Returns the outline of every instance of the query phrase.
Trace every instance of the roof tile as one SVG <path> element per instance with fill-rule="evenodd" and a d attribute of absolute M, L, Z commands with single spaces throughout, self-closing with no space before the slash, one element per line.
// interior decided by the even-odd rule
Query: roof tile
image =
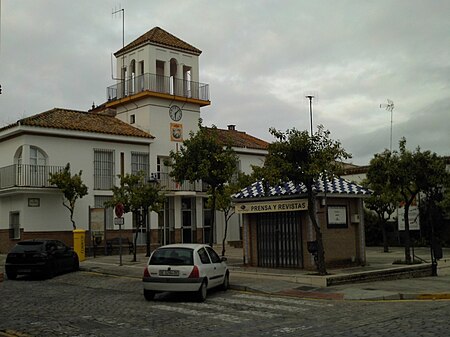
<path fill-rule="evenodd" d="M 196 55 L 200 55 L 202 51 L 182 40 L 164 30 L 159 27 L 155 27 L 139 37 L 115 53 L 113 54 L 116 56 L 143 44 L 149 43 L 153 43 L 186 51 L 192 53 Z"/>
<path fill-rule="evenodd" d="M 154 137 L 148 133 L 132 126 L 112 116 L 90 113 L 81 111 L 56 108 L 54 109 L 38 114 L 19 120 L 18 122 L 5 128 L 4 129 L 19 125 L 47 128 L 68 130 L 106 134 L 137 137 L 148 138 L 150 139 Z"/>
<path fill-rule="evenodd" d="M 216 132 L 217 138 L 219 142 L 225 146 L 229 145 L 229 146 L 233 147 L 242 148 L 246 148 L 262 150 L 267 150 L 269 143 L 265 141 L 247 134 L 245 132 L 234 130 L 227 130 L 215 128 L 206 128 L 210 132 Z"/>

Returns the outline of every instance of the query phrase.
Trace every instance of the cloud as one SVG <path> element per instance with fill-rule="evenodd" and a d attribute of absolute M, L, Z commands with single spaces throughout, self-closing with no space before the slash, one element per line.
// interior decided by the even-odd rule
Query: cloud
<path fill-rule="evenodd" d="M 125 11 L 125 44 L 131 41 L 155 26 L 159 26 L 203 51 L 200 57 L 200 81 L 210 85 L 212 105 L 201 110 L 204 121 L 222 127 L 235 123 L 238 129 L 269 141 L 274 140 L 268 131 L 271 126 L 281 130 L 295 127 L 301 130 L 310 130 L 309 106 L 304 94 L 314 91 L 313 125 L 322 124 L 352 153 L 354 163 L 367 164 L 373 154 L 389 147 L 390 131 L 390 113 L 379 107 L 388 98 L 394 101 L 393 134 L 396 146 L 400 136 L 405 136 L 412 148 L 418 145 L 442 155 L 449 155 L 450 63 L 450 24 L 448 17 L 450 2 L 409 0 L 367 2 L 350 0 L 336 2 L 322 1 L 231 0 L 222 2 L 202 0 L 151 2 L 141 0 L 125 1 L 121 3 Z M 106 87 L 112 84 L 110 55 L 122 47 L 122 18 L 120 14 L 113 16 L 112 11 L 119 8 L 116 1 L 97 1 L 41 0 L 36 1 L 10 1 L 2 3 L 0 71 L 3 93 L 0 97 L 0 123 L 4 125 L 22 117 L 56 107 L 64 107 L 85 110 L 106 100 Z"/>

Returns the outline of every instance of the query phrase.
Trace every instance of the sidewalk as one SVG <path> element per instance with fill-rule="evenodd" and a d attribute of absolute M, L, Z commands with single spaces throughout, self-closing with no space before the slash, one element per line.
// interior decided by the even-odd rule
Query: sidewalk
<path fill-rule="evenodd" d="M 444 251 L 444 258 L 438 262 L 438 277 L 423 277 L 382 281 L 378 280 L 374 281 L 340 284 L 333 285 L 333 281 L 343 277 L 348 279 L 357 275 L 385 275 L 391 271 L 396 271 L 410 267 L 399 265 L 393 265 L 392 261 L 404 259 L 404 250 L 400 247 L 390 248 L 391 253 L 384 253 L 381 247 L 367 247 L 367 266 L 342 269 L 329 269 L 329 276 L 319 276 L 309 271 L 272 269 L 244 267 L 242 263 L 242 249 L 227 247 L 226 254 L 230 271 L 230 285 L 231 289 L 304 298 L 354 300 L 393 300 L 416 299 L 450 299 L 450 258 L 446 259 L 445 255 L 450 257 L 450 249 Z M 143 254 L 139 254 L 136 262 L 132 262 L 132 255 L 122 255 L 122 266 L 119 265 L 119 255 L 109 256 L 91 257 L 81 263 L 81 269 L 87 271 L 138 278 L 142 277 L 147 258 Z M 427 261 L 430 260 L 428 248 L 416 248 L 415 255 Z M 423 263 L 412 267 L 430 270 L 430 264 Z M 331 280 L 331 286 L 323 286 L 326 282 Z M 215 249 L 220 253 L 222 248 L 218 246 Z"/>
<path fill-rule="evenodd" d="M 390 253 L 384 253 L 382 247 L 368 247 L 366 251 L 367 257 L 367 266 L 342 269 L 328 269 L 328 276 L 319 276 L 310 271 L 286 269 L 253 268 L 243 266 L 242 249 L 227 247 L 226 254 L 230 271 L 230 288 L 237 290 L 305 298 L 344 300 L 393 300 L 416 299 L 450 299 L 450 249 L 444 249 L 444 258 L 438 262 L 438 276 L 388 280 L 375 280 L 364 282 L 354 282 L 353 278 L 357 276 L 373 276 L 377 278 L 386 276 L 389 272 L 408 269 L 407 277 L 411 271 L 407 268 L 421 268 L 430 271 L 430 266 L 427 262 L 410 267 L 391 264 L 396 260 L 404 259 L 404 250 L 400 247 L 390 248 Z M 91 257 L 80 263 L 80 270 L 141 279 L 148 258 L 143 254 L 138 254 L 136 262 L 132 262 L 132 255 L 122 255 L 122 265 L 119 265 L 120 259 L 119 255 Z M 429 248 L 415 248 L 415 255 L 426 261 L 430 260 Z M 0 275 L 4 270 L 4 262 L 7 255 L 0 255 Z M 354 283 L 337 284 L 340 278 Z M 221 246 L 215 246 L 216 252 L 221 253 Z M 325 286 L 328 281 L 332 285 Z"/>

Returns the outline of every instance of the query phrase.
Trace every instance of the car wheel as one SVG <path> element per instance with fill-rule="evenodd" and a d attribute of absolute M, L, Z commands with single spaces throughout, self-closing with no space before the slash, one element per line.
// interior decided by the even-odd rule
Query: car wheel
<path fill-rule="evenodd" d="M 203 302 L 206 300 L 207 294 L 207 282 L 205 281 L 203 281 L 196 295 L 198 303 L 199 302 Z"/>
<path fill-rule="evenodd" d="M 10 272 L 6 272 L 7 278 L 10 280 L 15 280 L 17 277 L 17 273 L 15 272 L 8 271 Z"/>
<path fill-rule="evenodd" d="M 144 288 L 144 296 L 147 301 L 151 301 L 153 300 L 155 296 L 155 292 L 154 291 L 146 290 Z"/>
<path fill-rule="evenodd" d="M 223 282 L 221 286 L 221 289 L 225 291 L 229 289 L 229 275 L 228 271 L 225 275 Z"/>

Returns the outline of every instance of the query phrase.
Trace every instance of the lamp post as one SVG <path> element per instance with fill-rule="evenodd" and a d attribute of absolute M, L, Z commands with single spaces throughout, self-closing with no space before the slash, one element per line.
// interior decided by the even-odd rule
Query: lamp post
<path fill-rule="evenodd" d="M 308 98 L 309 102 L 310 120 L 310 131 L 311 137 L 313 134 L 313 118 L 312 105 L 312 101 L 314 97 L 314 95 L 307 95 L 304 97 Z"/>

